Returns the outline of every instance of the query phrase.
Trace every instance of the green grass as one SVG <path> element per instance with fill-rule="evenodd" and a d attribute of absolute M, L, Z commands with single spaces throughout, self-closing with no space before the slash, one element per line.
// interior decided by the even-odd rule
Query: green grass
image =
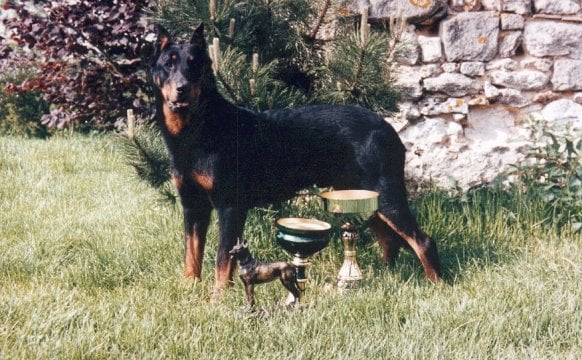
<path fill-rule="evenodd" d="M 282 286 L 276 283 L 257 286 L 258 307 L 269 309 L 262 317 L 240 312 L 244 305 L 243 288 L 238 280 L 219 303 L 211 303 L 217 227 L 211 229 L 204 265 L 204 280 L 191 284 L 181 279 L 182 253 L 181 215 L 179 209 L 158 202 L 159 194 L 133 178 L 131 169 L 123 162 L 113 137 L 85 137 L 76 136 L 37 140 L 0 137 L 0 342 L 0 359 L 111 358 L 282 359 L 446 359 L 534 358 L 579 359 L 582 355 L 582 261 L 581 238 L 565 228 L 555 229 L 544 226 L 543 203 L 532 196 L 479 191 L 465 198 L 452 198 L 434 191 L 413 202 L 423 228 L 437 239 L 447 282 L 437 286 L 425 281 L 416 258 L 404 252 L 394 268 L 386 268 L 380 260 L 380 249 L 367 233 L 359 244 L 359 262 L 367 277 L 360 290 L 341 295 L 331 286 L 341 263 L 341 248 L 336 234 L 329 247 L 313 258 L 307 303 L 299 309 L 284 311 L 274 305 L 285 296 Z M 266 260 L 289 259 L 274 243 L 272 224 L 275 214 L 268 209 L 254 212 L 245 232 L 255 256 Z"/>

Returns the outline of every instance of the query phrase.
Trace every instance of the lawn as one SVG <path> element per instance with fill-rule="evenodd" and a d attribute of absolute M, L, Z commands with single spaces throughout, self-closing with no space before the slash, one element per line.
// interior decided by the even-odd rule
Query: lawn
<path fill-rule="evenodd" d="M 578 359 L 582 357 L 582 252 L 580 235 L 573 234 L 567 227 L 556 229 L 545 225 L 541 199 L 516 194 L 512 197 L 496 191 L 478 191 L 463 197 L 450 197 L 435 190 L 416 199 L 412 205 L 423 228 L 437 239 L 447 281 L 437 286 L 425 280 L 416 258 L 404 252 L 395 267 L 389 269 L 380 260 L 380 250 L 367 233 L 360 242 L 358 260 L 367 278 L 359 289 L 344 295 L 332 286 L 343 256 L 336 233 L 329 247 L 313 258 L 306 303 L 289 311 L 275 305 L 286 296 L 281 285 L 274 283 L 256 287 L 260 315 L 243 312 L 244 292 L 239 279 L 219 303 L 211 303 L 217 226 L 212 226 L 204 264 L 204 279 L 194 283 L 181 280 L 182 251 L 181 214 L 177 207 L 161 202 L 158 192 L 137 180 L 123 159 L 113 135 L 92 137 L 58 136 L 45 141 L 0 137 L 0 336 L 0 359 L 142 358 L 245 359 L 548 359 Z M 245 232 L 255 257 L 266 260 L 290 259 L 274 242 L 272 222 L 277 215 L 272 209 L 255 210 Z"/>

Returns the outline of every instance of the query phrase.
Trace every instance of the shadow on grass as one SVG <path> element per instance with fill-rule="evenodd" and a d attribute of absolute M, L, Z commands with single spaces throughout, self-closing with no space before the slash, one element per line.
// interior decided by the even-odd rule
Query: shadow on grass
<path fill-rule="evenodd" d="M 528 241 L 540 233 L 540 224 L 544 222 L 544 205 L 538 197 L 521 193 L 493 188 L 480 188 L 461 195 L 451 195 L 441 191 L 430 191 L 412 201 L 411 206 L 422 228 L 437 241 L 443 276 L 446 283 L 453 284 L 463 279 L 469 274 L 483 270 L 487 267 L 508 262 L 527 245 Z M 258 259 L 268 261 L 284 260 L 291 261 L 290 256 L 277 245 L 275 239 L 276 230 L 274 225 L 277 218 L 291 216 L 316 218 L 333 224 L 329 246 L 313 258 L 315 263 L 327 268 L 325 276 L 332 282 L 334 276 L 333 271 L 339 270 L 343 261 L 343 250 L 340 231 L 333 218 L 323 211 L 317 201 L 297 204 L 292 201 L 276 208 L 256 209 L 250 211 L 245 230 L 246 240 L 250 243 L 253 252 Z M 387 271 L 400 278 L 403 283 L 411 280 L 424 282 L 424 274 L 419 260 L 410 251 L 402 249 L 395 265 L 390 267 L 383 261 L 381 250 L 372 232 L 363 227 L 359 230 L 361 237 L 357 244 L 358 264 L 373 276 L 379 276 Z M 212 268 L 214 261 L 214 246 L 211 239 L 205 259 Z"/>
<path fill-rule="evenodd" d="M 526 194 L 516 191 L 507 191 L 497 188 L 484 187 L 470 191 L 462 195 L 451 195 L 441 191 L 431 191 L 414 200 L 411 206 L 422 228 L 435 239 L 437 243 L 443 276 L 446 283 L 453 284 L 463 279 L 466 275 L 493 265 L 505 263 L 515 258 L 515 254 L 520 253 L 530 240 L 542 231 L 552 231 L 552 228 L 542 226 L 545 219 L 545 205 L 541 198 L 535 194 Z M 410 251 L 402 249 L 395 265 L 390 266 L 383 261 L 380 247 L 371 231 L 361 231 L 361 238 L 358 244 L 358 261 L 362 267 L 366 267 L 378 274 L 388 270 L 405 282 L 411 279 L 425 279 L 422 267 L 416 256 Z M 330 248 L 337 254 L 341 254 L 340 240 L 332 240 Z"/>

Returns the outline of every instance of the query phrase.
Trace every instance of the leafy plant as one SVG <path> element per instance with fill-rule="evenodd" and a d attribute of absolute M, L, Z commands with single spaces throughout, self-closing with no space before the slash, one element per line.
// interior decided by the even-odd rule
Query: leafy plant
<path fill-rule="evenodd" d="M 15 135 L 29 137 L 46 137 L 48 134 L 48 130 L 40 121 L 41 116 L 49 112 L 49 106 L 36 92 L 13 92 L 5 89 L 6 85 L 16 81 L 21 81 L 29 77 L 33 71 L 22 64 L 17 67 L 16 64 L 5 64 L 0 64 L 0 97 L 0 134 Z"/>
<path fill-rule="evenodd" d="M 132 123 L 125 133 L 120 137 L 121 148 L 125 158 L 128 163 L 135 171 L 137 177 L 158 190 L 162 197 L 162 200 L 166 200 L 170 203 L 176 204 L 177 199 L 177 194 L 171 182 L 170 169 L 170 161 L 159 130 L 154 124 L 144 124 L 143 121 L 138 124 L 133 123 L 134 117 L 130 116 Z"/>
<path fill-rule="evenodd" d="M 524 161 L 516 165 L 510 175 L 517 176 L 522 191 L 530 191 L 537 192 L 547 204 L 546 212 L 547 216 L 546 221 L 557 226 L 562 226 L 569 223 L 575 232 L 580 232 L 582 228 L 582 140 L 580 136 L 580 130 L 574 128 L 570 125 L 562 126 L 553 126 L 545 120 L 530 117 L 524 125 L 530 130 L 530 138 L 532 145 Z"/>
<path fill-rule="evenodd" d="M 72 2 L 59 1 L 41 2 L 10 1 L 3 7 L 16 10 L 16 17 L 3 19 L 3 24 L 11 33 L 10 39 L 0 39 L 0 62 L 25 63 L 38 67 L 38 71 L 24 81 L 11 83 L 8 87 L 13 92 L 34 92 L 42 95 L 43 100 L 52 105 L 50 113 L 41 116 L 43 124 L 62 127 L 74 123 L 88 123 L 111 127 L 125 114 L 126 109 L 132 108 L 139 113 L 148 112 L 149 94 L 145 58 L 151 46 L 151 42 L 147 41 L 148 27 L 143 9 L 154 4 L 153 0 L 130 1 L 126 0 L 114 1 L 109 0 L 93 1 L 82 1 Z M 15 51 L 15 49 L 25 49 L 28 51 Z"/>

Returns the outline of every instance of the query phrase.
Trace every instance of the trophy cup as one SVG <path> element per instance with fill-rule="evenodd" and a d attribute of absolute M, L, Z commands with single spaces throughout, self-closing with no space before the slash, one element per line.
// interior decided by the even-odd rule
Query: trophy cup
<path fill-rule="evenodd" d="M 356 243 L 359 238 L 357 227 L 366 222 L 371 215 L 378 209 L 378 193 L 373 191 L 363 190 L 341 190 L 324 192 L 320 195 L 324 202 L 326 211 L 333 213 L 340 222 L 342 231 L 342 240 L 344 251 L 344 261 L 337 277 L 337 287 L 342 290 L 357 288 L 363 279 L 363 275 L 356 261 Z"/>
<path fill-rule="evenodd" d="M 328 245 L 331 225 L 325 222 L 313 219 L 299 218 L 281 218 L 276 221 L 277 232 L 276 237 L 277 242 L 286 251 L 293 256 L 292 264 L 296 269 L 296 277 L 300 294 L 300 299 L 294 299 L 291 294 L 285 303 L 292 304 L 297 300 L 301 301 L 304 297 L 307 280 L 306 268 L 310 265 L 310 257 L 324 248 Z"/>

